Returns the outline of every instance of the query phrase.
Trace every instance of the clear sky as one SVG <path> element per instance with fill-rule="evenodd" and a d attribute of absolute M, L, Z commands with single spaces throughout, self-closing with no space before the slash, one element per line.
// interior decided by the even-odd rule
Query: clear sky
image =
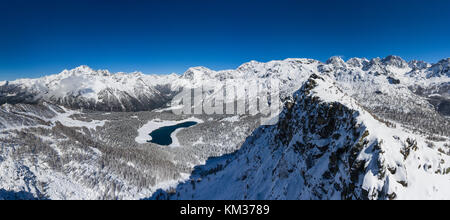
<path fill-rule="evenodd" d="M 346 59 L 353 57 L 382 57 L 392 54 L 401 56 L 407 60 L 418 59 L 433 62 L 450 56 L 450 0 L 429 0 L 425 1 L 411 0 L 313 0 L 304 1 L 284 0 L 146 0 L 53 0 L 0 0 L 0 81 L 26 77 L 36 77 L 55 73 L 82 65 L 88 65 L 95 69 L 108 69 L 114 72 L 122 71 L 129 72 L 138 70 L 147 73 L 181 73 L 191 66 L 205 66 L 216 70 L 234 68 L 249 60 L 266 61 L 277 59 L 308 57 L 324 61 L 331 56 L 339 55 Z"/>

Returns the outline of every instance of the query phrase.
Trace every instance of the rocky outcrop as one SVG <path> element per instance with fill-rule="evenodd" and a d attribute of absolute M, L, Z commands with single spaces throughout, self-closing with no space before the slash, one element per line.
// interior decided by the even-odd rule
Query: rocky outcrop
<path fill-rule="evenodd" d="M 335 86 L 329 78 L 313 74 L 295 94 L 292 102 L 287 102 L 277 125 L 260 127 L 247 139 L 242 148 L 233 154 L 209 160 L 206 165 L 197 167 L 190 180 L 169 191 L 158 190 L 151 199 L 359 199 L 402 199 L 410 197 L 431 198 L 448 197 L 450 192 L 441 187 L 449 183 L 447 174 L 443 175 L 443 167 L 450 167 L 449 158 L 424 147 L 424 142 L 412 134 L 406 133 L 375 117 Z M 423 178 L 429 175 L 434 176 L 426 183 L 436 186 L 437 191 L 432 193 L 426 189 L 430 186 L 424 185 Z M 439 162 L 441 164 L 430 164 L 430 158 Z"/>

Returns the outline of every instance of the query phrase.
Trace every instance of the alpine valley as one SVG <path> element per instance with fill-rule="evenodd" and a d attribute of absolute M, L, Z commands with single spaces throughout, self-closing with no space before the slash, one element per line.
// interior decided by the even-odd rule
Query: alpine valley
<path fill-rule="evenodd" d="M 353 58 L 346 61 L 334 56 L 324 63 L 313 59 L 289 59 L 264 63 L 253 61 L 243 64 L 234 70 L 213 71 L 204 67 L 189 68 L 184 74 L 148 75 L 140 73 L 111 73 L 106 70 L 94 70 L 85 66 L 37 79 L 24 79 L 0 82 L 0 199 L 232 199 L 384 199 L 450 199 L 450 92 L 450 57 L 433 64 L 420 61 L 406 61 L 396 56 L 375 59 Z M 184 89 L 220 85 L 230 79 L 260 82 L 267 86 L 272 79 L 280 82 L 279 100 L 282 104 L 276 125 L 260 125 L 260 115 L 250 114 L 233 115 L 219 114 L 174 114 L 174 100 Z M 165 147 L 144 139 L 156 128 L 194 120 L 195 125 L 176 130 L 172 135 L 172 143 Z M 203 100 L 212 100 L 217 87 L 202 96 Z"/>

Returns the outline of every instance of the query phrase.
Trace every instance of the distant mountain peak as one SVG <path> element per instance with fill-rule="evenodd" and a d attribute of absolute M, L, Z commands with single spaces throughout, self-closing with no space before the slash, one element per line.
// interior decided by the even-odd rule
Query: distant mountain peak
<path fill-rule="evenodd" d="M 408 67 L 408 63 L 400 57 L 398 56 L 393 55 L 389 55 L 381 60 L 381 61 L 383 64 L 393 66 L 399 68 L 406 68 Z"/>
<path fill-rule="evenodd" d="M 433 64 L 436 65 L 441 65 L 446 67 L 450 66 L 450 58 L 445 58 L 447 59 L 443 59 L 438 62 L 439 63 Z"/>
<path fill-rule="evenodd" d="M 345 64 L 345 62 L 342 58 L 341 56 L 332 56 L 334 57 L 330 57 L 326 62 L 326 64 L 336 64 L 341 65 Z"/>
<path fill-rule="evenodd" d="M 368 59 L 364 58 L 359 58 L 356 57 L 349 59 L 346 63 L 354 67 L 362 67 L 367 65 L 370 61 Z"/>
<path fill-rule="evenodd" d="M 67 69 L 60 73 L 60 75 L 75 75 L 82 76 L 84 75 L 91 76 L 95 75 L 100 76 L 109 76 L 112 74 L 107 70 L 95 70 L 90 67 L 86 65 L 82 65 L 70 70 L 67 70 Z"/>
<path fill-rule="evenodd" d="M 428 68 L 432 65 L 424 61 L 414 60 L 413 60 L 409 62 L 409 67 L 413 69 L 414 70 L 420 70 Z"/>
<path fill-rule="evenodd" d="M 80 71 L 86 72 L 93 71 L 93 69 L 86 65 L 82 65 L 80 66 L 73 69 L 73 70 L 78 71 L 82 72 Z"/>
<path fill-rule="evenodd" d="M 436 77 L 441 77 L 445 76 L 450 77 L 450 58 L 446 58 L 446 59 L 441 60 L 437 63 L 432 65 L 430 68 L 428 75 L 427 73 L 427 78 Z"/>
<path fill-rule="evenodd" d="M 186 72 L 183 73 L 182 78 L 193 80 L 205 78 L 203 77 L 207 76 L 211 76 L 211 75 L 213 71 L 207 68 L 202 66 L 197 66 L 199 67 L 193 67 L 189 68 Z"/>

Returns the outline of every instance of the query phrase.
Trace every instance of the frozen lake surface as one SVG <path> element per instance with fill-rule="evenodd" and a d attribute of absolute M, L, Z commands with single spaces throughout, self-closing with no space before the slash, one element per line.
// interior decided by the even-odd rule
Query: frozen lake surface
<path fill-rule="evenodd" d="M 203 123 L 203 121 L 195 117 L 191 117 L 183 120 L 174 121 L 168 120 L 162 120 L 157 118 L 150 121 L 139 129 L 138 130 L 138 135 L 135 140 L 136 142 L 141 144 L 150 143 L 155 143 L 160 145 L 174 147 L 178 147 L 182 145 L 177 139 L 176 134 L 183 129 L 193 126 L 197 124 Z"/>
<path fill-rule="evenodd" d="M 153 131 L 149 134 L 151 136 L 151 140 L 146 141 L 149 142 L 157 144 L 167 146 L 172 144 L 173 142 L 172 137 L 172 133 L 176 131 L 177 129 L 190 127 L 197 124 L 197 122 L 193 121 L 189 121 L 170 126 L 165 126 L 160 128 Z"/>

